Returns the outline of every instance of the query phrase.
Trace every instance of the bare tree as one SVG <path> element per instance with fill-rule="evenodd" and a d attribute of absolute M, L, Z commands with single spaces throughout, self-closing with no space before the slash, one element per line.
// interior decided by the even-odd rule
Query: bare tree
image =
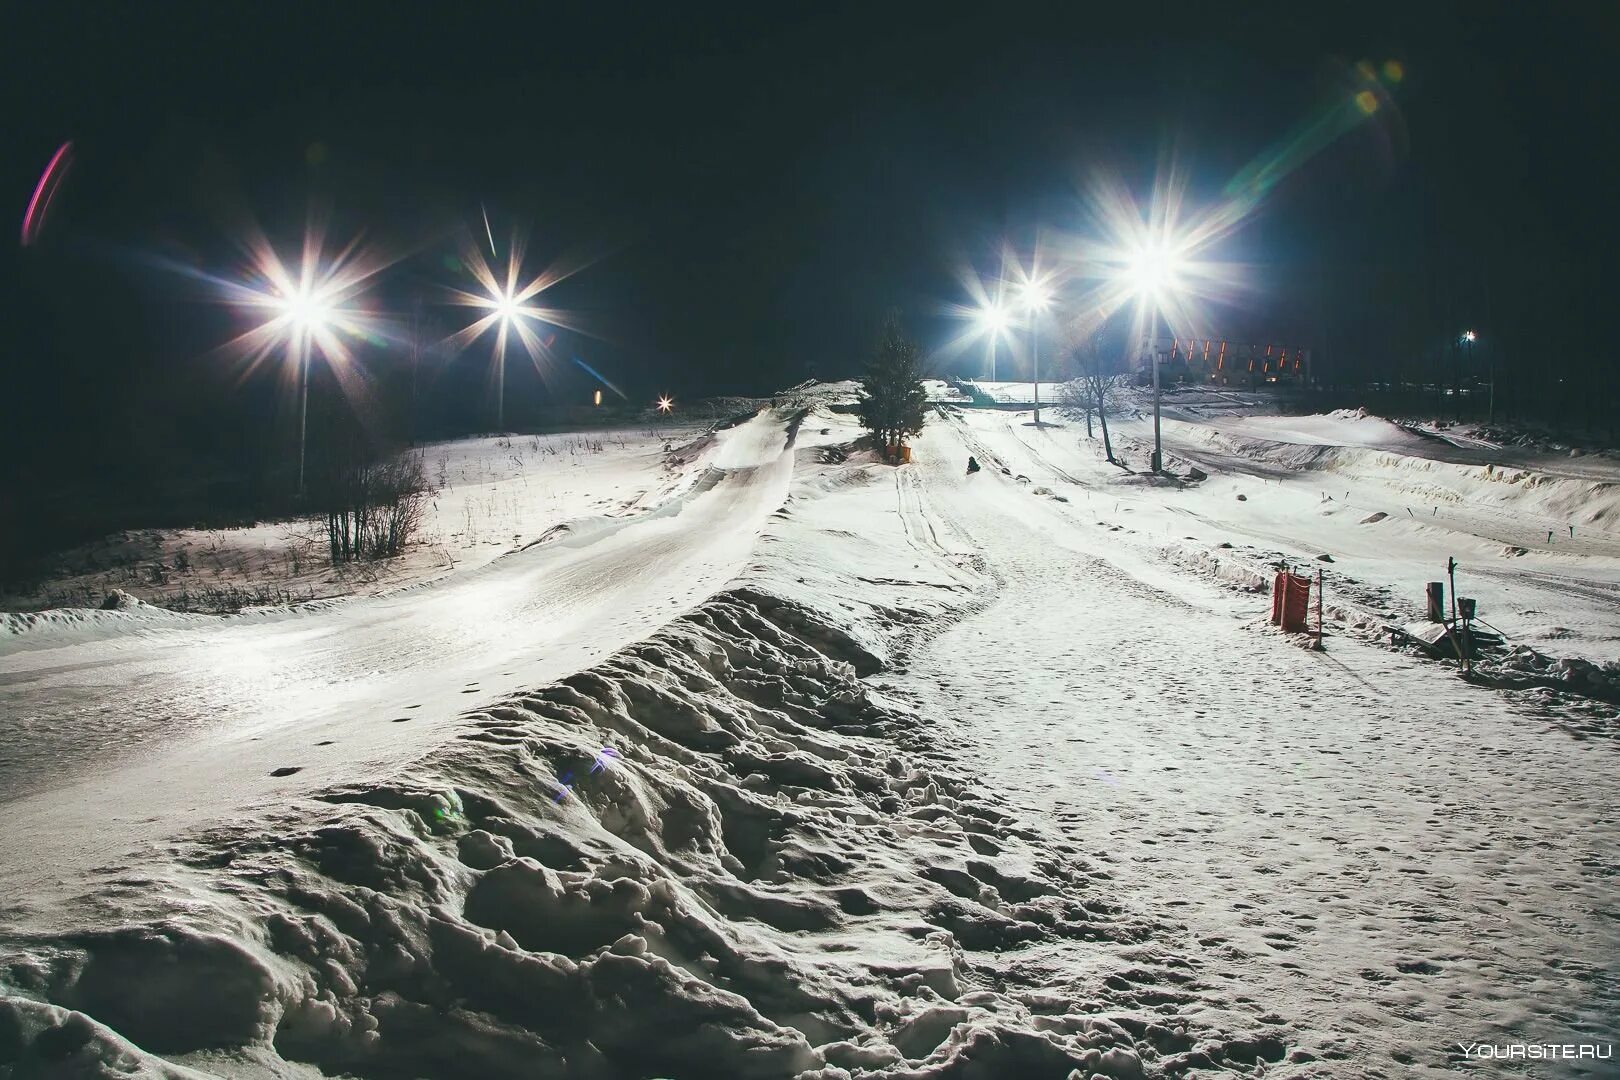
<path fill-rule="evenodd" d="M 1106 418 L 1108 399 L 1114 380 L 1113 374 L 1107 370 L 1096 334 L 1080 337 L 1069 346 L 1068 357 L 1074 377 L 1060 389 L 1060 398 L 1066 406 L 1085 412 L 1088 439 L 1093 437 L 1092 418 L 1094 412 L 1100 423 L 1106 458 L 1109 463 L 1118 464 L 1113 454 Z"/>

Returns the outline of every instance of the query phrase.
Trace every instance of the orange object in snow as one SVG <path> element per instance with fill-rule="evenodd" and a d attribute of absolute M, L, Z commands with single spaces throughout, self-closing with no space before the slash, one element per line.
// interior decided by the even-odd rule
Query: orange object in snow
<path fill-rule="evenodd" d="M 1272 606 L 1271 621 L 1273 625 L 1279 625 L 1287 632 L 1306 632 L 1311 584 L 1310 578 L 1284 571 L 1275 576 L 1272 592 Z"/>

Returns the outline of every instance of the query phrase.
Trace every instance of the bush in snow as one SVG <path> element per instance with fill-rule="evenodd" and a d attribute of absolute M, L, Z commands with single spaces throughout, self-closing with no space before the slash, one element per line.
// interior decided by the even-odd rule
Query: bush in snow
<path fill-rule="evenodd" d="M 360 453 L 330 462 L 311 487 L 311 499 L 319 517 L 324 520 L 330 556 L 333 565 L 358 559 L 383 558 L 401 553 L 420 525 L 429 488 L 420 454 L 410 453 L 381 457 Z"/>

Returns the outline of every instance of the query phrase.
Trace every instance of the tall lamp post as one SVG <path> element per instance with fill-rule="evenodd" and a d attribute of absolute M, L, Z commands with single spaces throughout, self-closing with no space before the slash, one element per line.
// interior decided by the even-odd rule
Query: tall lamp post
<path fill-rule="evenodd" d="M 275 305 L 288 322 L 288 348 L 299 375 L 299 442 L 297 494 L 301 498 L 305 492 L 307 413 L 311 352 L 332 317 L 332 309 L 307 283 L 290 294 L 277 299 Z"/>
<path fill-rule="evenodd" d="M 1472 371 L 1474 344 L 1477 338 L 1477 332 L 1470 328 L 1461 335 L 1461 339 L 1466 347 L 1469 365 Z M 1494 424 L 1494 363 L 1490 375 L 1488 403 L 1488 423 Z"/>
<path fill-rule="evenodd" d="M 1156 473 L 1162 471 L 1161 402 L 1159 360 L 1156 343 L 1159 307 L 1163 295 L 1177 288 L 1176 271 L 1178 263 L 1172 247 L 1166 243 L 1150 242 L 1141 246 L 1121 274 L 1123 281 L 1147 309 L 1149 320 L 1148 350 L 1153 382 L 1154 449 L 1151 460 L 1151 470 Z"/>
<path fill-rule="evenodd" d="M 1046 286 L 1039 281 L 1032 280 L 1025 283 L 1022 290 L 1022 302 L 1029 319 L 1029 329 L 1033 363 L 1034 393 L 1034 424 L 1040 425 L 1039 370 L 1039 317 L 1048 307 L 1051 301 L 1051 295 Z"/>
<path fill-rule="evenodd" d="M 981 329 L 989 336 L 990 381 L 996 382 L 996 353 L 997 339 L 1006 331 L 1008 324 L 1007 314 L 999 299 L 986 302 L 979 310 L 977 316 Z"/>

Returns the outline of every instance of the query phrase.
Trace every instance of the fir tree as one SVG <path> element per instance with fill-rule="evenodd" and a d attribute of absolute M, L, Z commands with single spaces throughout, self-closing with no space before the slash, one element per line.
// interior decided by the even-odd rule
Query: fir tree
<path fill-rule="evenodd" d="M 905 335 L 897 312 L 891 312 L 885 320 L 876 350 L 869 362 L 861 382 L 862 397 L 858 412 L 862 425 L 870 432 L 879 450 L 899 444 L 908 436 L 919 434 L 925 423 L 926 393 L 922 385 L 922 363 L 920 347 Z"/>

